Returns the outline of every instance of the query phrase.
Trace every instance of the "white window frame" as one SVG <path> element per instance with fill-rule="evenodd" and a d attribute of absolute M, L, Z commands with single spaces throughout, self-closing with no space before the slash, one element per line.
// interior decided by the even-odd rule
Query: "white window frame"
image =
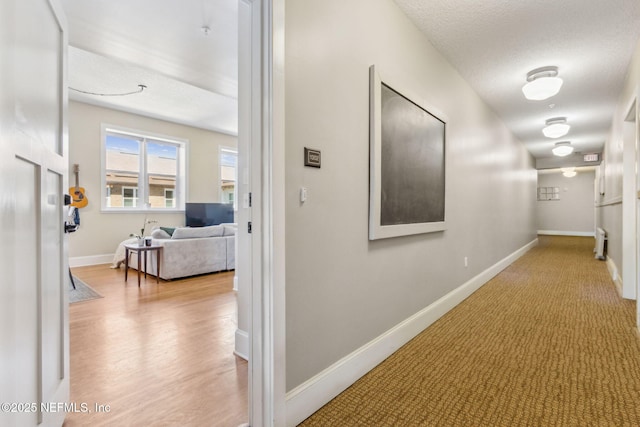
<path fill-rule="evenodd" d="M 188 164 L 189 140 L 156 133 L 103 123 L 101 127 L 101 184 L 102 198 L 101 211 L 106 213 L 141 212 L 152 211 L 172 213 L 184 212 L 185 203 L 188 198 Z M 109 133 L 116 133 L 135 138 L 143 139 L 140 151 L 140 172 L 138 178 L 138 205 L 134 207 L 113 207 L 107 202 L 106 177 L 106 138 Z M 176 146 L 178 150 L 176 177 L 176 186 L 174 192 L 175 208 L 160 207 L 151 207 L 149 202 L 147 165 L 146 152 L 146 139 L 158 142 L 166 142 Z"/>
<path fill-rule="evenodd" d="M 138 206 L 139 202 L 139 196 L 138 187 L 126 186 L 122 186 L 122 188 L 123 208 L 134 208 Z M 124 206 L 125 202 L 123 201 L 126 199 L 131 199 L 135 202 L 134 206 Z M 133 192 L 134 196 L 132 198 L 128 197 L 125 196 L 125 190 L 133 190 Z"/>
<path fill-rule="evenodd" d="M 236 156 L 235 173 L 235 180 L 233 202 L 234 207 L 234 211 L 237 211 L 237 205 L 238 183 L 238 149 L 235 147 L 223 146 L 219 146 L 218 153 L 218 182 L 217 187 L 220 193 L 219 198 L 220 202 L 226 203 L 222 189 L 222 166 L 223 168 L 222 157 L 224 152 L 231 153 Z"/>
<path fill-rule="evenodd" d="M 111 189 L 110 187 L 105 185 L 104 191 L 105 195 L 105 200 L 102 202 L 104 203 L 106 207 L 111 207 Z"/>
<path fill-rule="evenodd" d="M 175 189 L 171 189 L 165 188 L 164 191 L 164 199 L 165 206 L 166 208 L 167 200 L 172 200 L 173 207 L 175 207 Z M 167 198 L 167 193 L 170 192 L 171 192 L 171 198 Z"/>

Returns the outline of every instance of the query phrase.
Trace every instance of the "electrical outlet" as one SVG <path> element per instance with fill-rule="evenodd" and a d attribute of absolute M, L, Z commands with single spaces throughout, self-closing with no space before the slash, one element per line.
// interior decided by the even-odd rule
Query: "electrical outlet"
<path fill-rule="evenodd" d="M 468 267 L 468 257 L 464 257 L 464 266 L 467 267 Z"/>

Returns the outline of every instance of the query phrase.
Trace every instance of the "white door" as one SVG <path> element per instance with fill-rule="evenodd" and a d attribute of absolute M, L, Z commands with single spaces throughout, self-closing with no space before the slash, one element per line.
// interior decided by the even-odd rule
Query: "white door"
<path fill-rule="evenodd" d="M 63 189 L 67 188 L 66 89 L 66 24 L 57 0 L 1 0 L 0 5 L 0 354 L 0 426 L 61 426 L 66 411 L 74 409 L 67 404 L 69 397 L 68 278 L 66 245 L 63 233 Z"/>

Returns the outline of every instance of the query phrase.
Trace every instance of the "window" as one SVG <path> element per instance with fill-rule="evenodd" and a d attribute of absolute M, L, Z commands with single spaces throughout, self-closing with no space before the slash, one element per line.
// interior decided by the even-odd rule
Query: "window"
<path fill-rule="evenodd" d="M 137 187 L 122 187 L 122 199 L 124 207 L 137 207 L 138 195 L 138 191 Z"/>
<path fill-rule="evenodd" d="M 170 208 L 174 208 L 175 206 L 174 191 L 174 189 L 165 189 L 164 192 L 165 207 Z"/>
<path fill-rule="evenodd" d="M 560 191 L 559 187 L 538 187 L 538 194 L 537 201 L 547 201 L 560 200 Z"/>
<path fill-rule="evenodd" d="M 105 189 L 106 194 L 105 195 L 105 206 L 107 207 L 111 207 L 111 188 L 110 186 L 106 186 Z"/>
<path fill-rule="evenodd" d="M 235 208 L 237 207 L 235 194 L 236 188 L 237 166 L 237 150 L 233 148 L 220 147 L 220 185 L 221 203 L 233 203 Z"/>
<path fill-rule="evenodd" d="M 103 202 L 102 210 L 112 210 L 183 209 L 186 196 L 186 159 L 187 141 L 174 138 L 103 125 Z"/>

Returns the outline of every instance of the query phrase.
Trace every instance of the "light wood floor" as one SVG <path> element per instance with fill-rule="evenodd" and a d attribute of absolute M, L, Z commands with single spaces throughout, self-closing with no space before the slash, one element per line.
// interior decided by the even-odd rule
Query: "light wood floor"
<path fill-rule="evenodd" d="M 218 273 L 156 284 L 156 277 L 150 276 L 137 287 L 135 270 L 130 271 L 128 283 L 124 283 L 124 269 L 110 269 L 108 265 L 73 268 L 72 272 L 100 293 L 104 298 L 72 304 L 69 309 L 70 327 L 71 403 L 86 404 L 91 413 L 69 413 L 64 426 L 237 426 L 248 421 L 248 389 L 247 362 L 233 354 L 236 323 L 236 296 L 232 288 L 233 272 Z M 110 406 L 108 413 L 95 412 L 95 404 Z"/>

